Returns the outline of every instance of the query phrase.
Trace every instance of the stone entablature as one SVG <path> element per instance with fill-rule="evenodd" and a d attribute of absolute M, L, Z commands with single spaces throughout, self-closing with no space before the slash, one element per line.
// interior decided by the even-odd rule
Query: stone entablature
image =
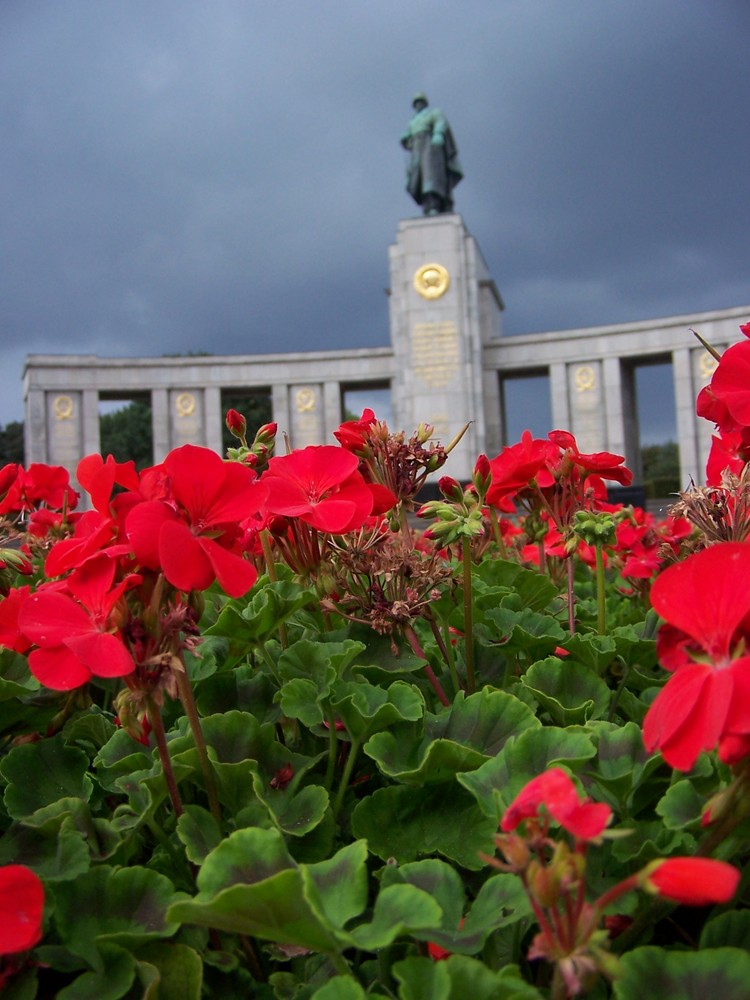
<path fill-rule="evenodd" d="M 361 387 L 390 386 L 393 428 L 410 431 L 421 421 L 432 423 L 444 444 L 469 421 L 469 431 L 451 459 L 450 474 L 467 480 L 478 453 L 496 454 L 507 441 L 503 440 L 502 379 L 541 372 L 549 376 L 551 425 L 574 432 L 582 451 L 612 451 L 623 455 L 638 478 L 639 440 L 634 391 L 634 366 L 663 360 L 672 361 L 681 482 L 702 481 L 712 427 L 695 416 L 695 397 L 709 379 L 716 362 L 689 332 L 692 327 L 720 351 L 741 339 L 739 324 L 750 320 L 750 306 L 643 322 L 506 337 L 501 336 L 502 301 L 475 241 L 458 214 L 402 221 L 390 256 L 390 347 L 264 355 L 110 358 L 94 356 L 29 355 L 24 374 L 27 461 L 63 464 L 73 473 L 81 456 L 99 450 L 99 398 L 150 398 L 155 462 L 172 448 L 189 441 L 222 452 L 222 390 L 262 390 L 270 393 L 273 418 L 295 447 L 327 442 L 342 419 L 343 392 Z"/>

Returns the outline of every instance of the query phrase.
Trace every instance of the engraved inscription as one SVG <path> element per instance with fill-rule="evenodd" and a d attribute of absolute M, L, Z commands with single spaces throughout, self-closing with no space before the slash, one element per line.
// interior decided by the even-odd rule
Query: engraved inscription
<path fill-rule="evenodd" d="M 412 366 L 415 376 L 431 388 L 446 388 L 457 374 L 459 361 L 458 332 L 454 322 L 440 322 L 438 323 L 418 323 L 414 325 L 411 338 L 412 356 Z"/>

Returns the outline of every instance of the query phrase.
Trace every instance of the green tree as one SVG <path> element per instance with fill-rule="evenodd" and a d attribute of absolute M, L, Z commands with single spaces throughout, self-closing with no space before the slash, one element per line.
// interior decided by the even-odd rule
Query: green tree
<path fill-rule="evenodd" d="M 133 459 L 139 470 L 153 464 L 153 443 L 151 409 L 145 402 L 137 400 L 112 413 L 104 414 L 100 417 L 100 446 L 102 456 L 112 454 L 119 463 Z"/>
<path fill-rule="evenodd" d="M 653 444 L 642 447 L 641 452 L 644 485 L 646 489 L 647 496 L 653 498 L 661 498 L 677 492 L 680 488 L 679 476 L 680 472 L 679 461 L 679 449 L 677 443 L 672 441 L 659 444 Z"/>
<path fill-rule="evenodd" d="M 24 422 L 13 421 L 0 428 L 0 465 L 5 465 L 9 463 L 23 464 L 24 460 Z"/>

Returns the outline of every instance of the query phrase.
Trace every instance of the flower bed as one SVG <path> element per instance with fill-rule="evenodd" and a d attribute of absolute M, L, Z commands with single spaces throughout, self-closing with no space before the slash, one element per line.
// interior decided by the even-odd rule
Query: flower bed
<path fill-rule="evenodd" d="M 750 340 L 725 352 L 697 410 L 717 425 L 705 486 L 682 494 L 666 521 L 606 500 L 606 481 L 628 486 L 631 476 L 619 455 L 582 453 L 571 433 L 558 430 L 537 441 L 528 433 L 493 459 L 480 455 L 470 484 L 439 478 L 440 497 L 419 507 L 416 498 L 427 477 L 444 469 L 452 446 L 433 443 L 431 427 L 395 435 L 369 411 L 337 430 L 338 444 L 274 455 L 275 425 L 263 426 L 249 443 L 243 416 L 230 410 L 226 423 L 238 441 L 225 460 L 203 448 L 185 445 L 148 470 L 92 454 L 77 468 L 86 510 L 61 468 L 36 465 L 0 469 L 3 536 L 0 614 L 0 784 L 0 983 L 11 997 L 130 998 L 266 997 L 281 1000 L 450 1000 L 506 998 L 748 996 L 750 917 L 745 907 L 750 791 L 750 484 Z"/>

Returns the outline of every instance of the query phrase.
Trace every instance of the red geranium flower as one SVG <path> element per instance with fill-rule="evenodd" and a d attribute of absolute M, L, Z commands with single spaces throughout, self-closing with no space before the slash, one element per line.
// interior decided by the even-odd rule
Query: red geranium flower
<path fill-rule="evenodd" d="M 725 862 L 706 858 L 676 857 L 653 862 L 643 872 L 643 888 L 674 902 L 682 904 L 699 906 L 728 902 L 735 894 L 740 878 L 740 871 Z"/>
<path fill-rule="evenodd" d="M 242 535 L 239 524 L 260 508 L 264 491 L 252 470 L 242 463 L 225 461 L 208 449 L 186 444 L 172 451 L 161 466 L 146 471 L 140 484 L 165 490 L 168 498 L 149 500 L 136 504 L 127 515 L 125 523 L 126 533 L 139 563 L 146 568 L 161 569 L 170 584 L 182 591 L 204 590 L 216 580 L 230 597 L 240 597 L 252 587 L 258 575 L 255 567 L 241 556 L 239 545 Z"/>
<path fill-rule="evenodd" d="M 536 818 L 542 806 L 553 820 L 580 840 L 596 840 L 605 829 L 612 815 L 611 809 L 605 804 L 594 803 L 586 798 L 580 801 L 577 789 L 569 775 L 560 768 L 551 768 L 531 781 L 524 787 L 505 812 L 500 825 L 501 831 L 512 832 L 523 820 Z"/>
<path fill-rule="evenodd" d="M 266 509 L 269 513 L 298 518 L 318 530 L 331 533 L 343 533 L 361 527 L 373 511 L 374 495 L 357 470 L 359 460 L 350 451 L 334 446 L 310 446 L 287 455 L 272 458 L 262 481 L 267 485 Z"/>
<path fill-rule="evenodd" d="M 93 676 L 114 677 L 127 675 L 135 669 L 135 664 L 111 620 L 114 609 L 127 588 L 140 581 L 140 577 L 132 576 L 113 586 L 116 562 L 103 553 L 90 558 L 66 580 L 69 596 L 58 589 L 41 589 L 27 597 L 18 611 L 18 627 L 21 633 L 38 647 L 28 656 L 30 672 L 45 686 L 54 690 L 66 691 L 80 686 Z"/>
<path fill-rule="evenodd" d="M 344 449 L 356 453 L 363 449 L 369 428 L 377 421 L 373 410 L 366 408 L 359 419 L 344 422 L 333 434 Z"/>
<path fill-rule="evenodd" d="M 741 624 L 750 611 L 750 544 L 724 543 L 710 547 L 667 569 L 654 582 L 651 593 L 652 606 L 668 624 L 660 629 L 657 646 L 661 663 L 674 674 L 656 697 L 644 720 L 643 737 L 647 750 L 660 749 L 666 761 L 674 768 L 689 771 L 701 751 L 713 749 L 721 739 L 732 735 L 750 733 L 750 657 L 740 655 L 746 646 Z"/>
<path fill-rule="evenodd" d="M 741 427 L 750 426 L 750 341 L 745 340 L 728 348 L 723 354 L 711 380 L 710 389 L 715 399 L 724 405 L 735 422 Z"/>
<path fill-rule="evenodd" d="M 24 865 L 8 865 L 0 868 L 0 954 L 10 954 L 25 951 L 34 946 L 42 937 L 41 929 L 44 903 L 44 890 L 41 882 L 36 874 Z"/>

